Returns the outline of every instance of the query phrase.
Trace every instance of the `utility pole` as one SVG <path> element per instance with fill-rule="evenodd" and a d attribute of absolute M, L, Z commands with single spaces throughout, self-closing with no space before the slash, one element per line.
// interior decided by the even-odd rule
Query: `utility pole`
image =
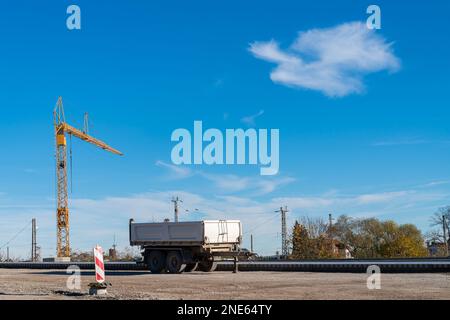
<path fill-rule="evenodd" d="M 331 253 L 334 253 L 333 235 L 332 229 L 333 225 L 333 220 L 331 212 L 329 215 L 329 227 L 328 232 L 330 241 L 331 249 Z"/>
<path fill-rule="evenodd" d="M 251 234 L 251 253 L 255 252 L 253 250 L 253 234 Z"/>
<path fill-rule="evenodd" d="M 171 200 L 174 204 L 174 221 L 177 223 L 179 219 L 179 209 L 178 202 L 183 202 L 178 196 L 176 197 L 175 197 Z"/>
<path fill-rule="evenodd" d="M 5 261 L 9 262 L 10 258 L 9 257 L 9 245 L 7 248 L 7 260 Z"/>
<path fill-rule="evenodd" d="M 449 249 L 447 236 L 447 232 L 448 226 L 446 222 L 446 218 L 445 215 L 442 216 L 443 228 L 444 243 L 447 256 L 449 253 Z"/>
<path fill-rule="evenodd" d="M 280 212 L 281 214 L 281 226 L 282 250 L 282 256 L 286 259 L 289 253 L 288 250 L 287 234 L 286 217 L 286 213 L 289 212 L 287 206 L 283 207 L 285 208 L 281 207 L 279 208 L 281 209 L 274 212 Z"/>
<path fill-rule="evenodd" d="M 36 262 L 37 260 L 37 250 L 36 231 L 36 220 L 34 217 L 32 220 L 32 245 L 31 256 L 31 260 L 32 262 Z"/>
<path fill-rule="evenodd" d="M 109 254 L 110 260 L 115 261 L 117 259 L 117 255 L 116 246 L 117 248 L 116 241 L 116 234 L 114 234 L 113 241 L 112 249 L 109 250 Z"/>
<path fill-rule="evenodd" d="M 42 247 L 38 246 L 36 248 L 36 260 L 38 263 L 41 259 L 41 248 Z"/>

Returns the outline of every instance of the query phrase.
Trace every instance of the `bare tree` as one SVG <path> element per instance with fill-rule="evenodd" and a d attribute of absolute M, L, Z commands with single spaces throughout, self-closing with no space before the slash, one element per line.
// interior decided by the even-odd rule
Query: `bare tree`
<path fill-rule="evenodd" d="M 426 240 L 430 242 L 441 243 L 445 242 L 444 241 L 442 232 L 439 230 L 430 230 L 432 231 L 428 231 L 425 235 Z"/>
<path fill-rule="evenodd" d="M 438 209 L 432 216 L 430 220 L 431 222 L 431 226 L 435 227 L 436 226 L 442 227 L 444 220 L 444 218 L 448 224 L 450 220 L 450 206 L 446 206 Z"/>
<path fill-rule="evenodd" d="M 300 224 L 304 226 L 308 233 L 309 237 L 313 238 L 317 238 L 321 236 L 327 235 L 329 230 L 329 226 L 327 222 L 323 219 L 319 217 L 320 218 L 313 218 L 305 216 L 300 218 Z"/>
<path fill-rule="evenodd" d="M 117 259 L 120 261 L 132 261 L 136 258 L 140 256 L 140 252 L 137 248 L 131 247 L 126 247 L 122 250 L 117 252 Z"/>
<path fill-rule="evenodd" d="M 305 216 L 300 218 L 295 224 L 292 231 L 292 253 L 291 258 L 296 259 L 318 259 L 331 258 L 335 257 L 333 243 L 329 236 L 329 226 L 327 222 L 321 218 L 313 218 Z"/>
<path fill-rule="evenodd" d="M 450 206 L 440 207 L 430 218 L 431 226 L 437 228 L 427 233 L 427 240 L 439 242 L 444 243 L 448 241 L 449 232 L 450 216 Z"/>

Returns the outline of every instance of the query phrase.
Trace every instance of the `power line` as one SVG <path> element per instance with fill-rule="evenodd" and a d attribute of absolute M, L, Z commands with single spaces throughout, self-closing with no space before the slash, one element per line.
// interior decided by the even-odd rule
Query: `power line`
<path fill-rule="evenodd" d="M 7 246 L 13 241 L 24 231 L 28 228 L 31 223 L 31 221 L 27 223 L 23 229 L 22 229 L 17 233 L 8 241 L 3 245 L 0 248 L 0 250 Z"/>
<path fill-rule="evenodd" d="M 278 213 L 272 216 L 268 219 L 262 222 L 251 229 L 244 232 L 243 234 L 245 235 L 249 233 L 254 231 L 255 230 L 265 224 L 277 217 L 278 217 Z"/>
<path fill-rule="evenodd" d="M 12 248 L 16 248 L 14 249 L 18 248 L 22 249 L 23 248 L 29 248 L 30 244 L 28 243 L 24 244 L 26 243 L 22 244 L 16 244 L 8 246 L 6 247 Z"/>

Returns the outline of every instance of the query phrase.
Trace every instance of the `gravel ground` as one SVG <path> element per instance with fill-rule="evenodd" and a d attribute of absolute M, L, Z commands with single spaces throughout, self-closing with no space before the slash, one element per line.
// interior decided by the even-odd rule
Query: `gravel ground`
<path fill-rule="evenodd" d="M 381 290 L 368 290 L 366 284 L 366 274 L 335 273 L 243 272 L 236 274 L 225 272 L 204 273 L 200 272 L 188 273 L 177 275 L 155 275 L 145 272 L 132 271 L 128 272 L 107 272 L 107 281 L 112 282 L 112 287 L 108 288 L 108 296 L 102 298 L 88 296 L 88 284 L 94 280 L 94 273 L 89 271 L 81 271 L 81 290 L 75 291 L 68 290 L 66 283 L 69 276 L 65 271 L 57 270 L 26 270 L 0 269 L 0 299 L 27 300 L 106 299 L 217 299 L 223 300 L 252 299 L 274 299 L 278 300 L 295 299 L 432 299 L 450 299 L 450 274 L 381 274 Z"/>

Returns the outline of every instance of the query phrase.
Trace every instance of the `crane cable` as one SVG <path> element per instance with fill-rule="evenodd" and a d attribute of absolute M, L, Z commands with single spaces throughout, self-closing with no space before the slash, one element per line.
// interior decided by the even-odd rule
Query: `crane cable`
<path fill-rule="evenodd" d="M 69 159 L 70 165 L 69 163 L 70 169 L 70 190 L 72 194 L 73 192 L 73 166 L 72 149 L 72 136 L 73 135 L 69 134 Z"/>

